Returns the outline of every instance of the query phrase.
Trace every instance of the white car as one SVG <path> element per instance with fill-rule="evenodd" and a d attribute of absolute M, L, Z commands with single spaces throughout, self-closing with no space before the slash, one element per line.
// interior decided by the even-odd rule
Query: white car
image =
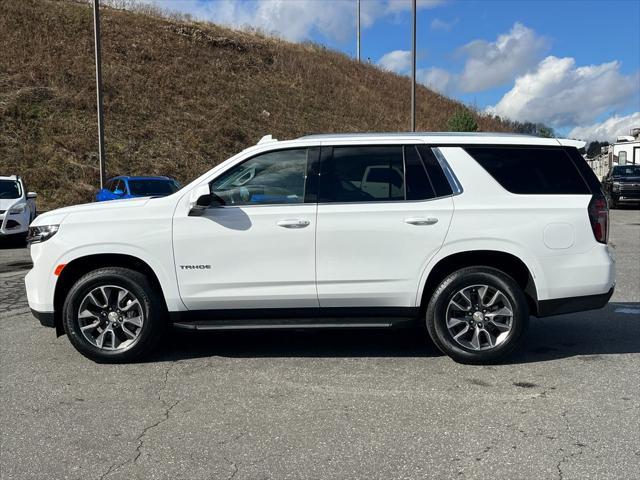
<path fill-rule="evenodd" d="M 66 334 L 81 354 L 101 362 L 132 361 L 151 351 L 168 326 L 195 330 L 277 328 L 383 328 L 418 322 L 441 350 L 459 362 L 486 363 L 500 360 L 516 346 L 532 315 L 539 317 L 603 307 L 611 297 L 615 282 L 614 262 L 607 246 L 608 208 L 597 179 L 575 148 L 576 141 L 501 134 L 419 134 L 312 135 L 289 141 L 263 140 L 219 165 L 170 196 L 75 206 L 46 213 L 34 221 L 29 238 L 34 266 L 25 279 L 29 305 L 40 322 Z"/>
<path fill-rule="evenodd" d="M 0 176 L 0 237 L 22 235 L 27 234 L 29 225 L 36 215 L 36 193 L 27 191 L 24 181 L 21 177 L 15 175 L 11 176 Z"/>

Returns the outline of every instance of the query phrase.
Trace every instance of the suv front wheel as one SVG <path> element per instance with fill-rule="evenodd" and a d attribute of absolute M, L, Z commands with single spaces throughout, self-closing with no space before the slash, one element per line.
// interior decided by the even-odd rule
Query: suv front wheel
<path fill-rule="evenodd" d="M 91 271 L 79 279 L 69 291 L 63 307 L 63 323 L 65 331 L 74 347 L 86 357 L 99 362 L 109 363 L 134 361 L 149 353 L 158 343 L 167 325 L 165 307 L 158 292 L 154 289 L 145 275 L 133 270 L 117 267 L 108 267 Z"/>
<path fill-rule="evenodd" d="M 501 271 L 490 267 L 471 267 L 459 270 L 446 277 L 435 290 L 428 305 L 426 313 L 426 324 L 430 336 L 438 348 L 457 362 L 472 364 L 488 364 L 496 362 L 508 355 L 516 346 L 528 324 L 529 312 L 527 301 L 521 288 L 512 278 Z"/>

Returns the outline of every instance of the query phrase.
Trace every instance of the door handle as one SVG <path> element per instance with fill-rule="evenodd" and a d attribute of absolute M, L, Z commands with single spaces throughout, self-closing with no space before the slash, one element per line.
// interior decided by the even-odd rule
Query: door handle
<path fill-rule="evenodd" d="M 285 219 L 277 222 L 276 224 L 281 227 L 292 229 L 298 229 L 307 227 L 310 223 L 310 220 L 300 219 Z"/>
<path fill-rule="evenodd" d="M 409 218 L 405 219 L 405 223 L 413 225 L 432 225 L 438 222 L 438 219 L 433 217 L 429 217 L 431 218 Z"/>

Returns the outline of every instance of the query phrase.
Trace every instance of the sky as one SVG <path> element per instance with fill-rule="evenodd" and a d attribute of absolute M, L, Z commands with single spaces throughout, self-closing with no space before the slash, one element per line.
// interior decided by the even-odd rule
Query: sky
<path fill-rule="evenodd" d="M 558 135 L 587 140 L 612 140 L 618 135 L 626 135 L 631 127 L 640 127 L 640 0 L 417 0 L 417 81 L 433 89 L 484 112 L 520 121 L 540 122 L 553 127 Z M 355 57 L 356 45 L 356 0 L 142 0 L 165 9 L 191 14 L 195 18 L 238 28 L 253 27 L 294 42 L 312 41 Z M 403 75 L 409 75 L 411 66 L 411 0 L 361 0 L 361 59 Z"/>

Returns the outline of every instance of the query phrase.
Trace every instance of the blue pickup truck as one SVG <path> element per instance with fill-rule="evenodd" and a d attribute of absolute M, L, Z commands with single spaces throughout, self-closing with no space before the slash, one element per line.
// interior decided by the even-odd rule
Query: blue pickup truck
<path fill-rule="evenodd" d="M 111 179 L 106 183 L 104 187 L 97 192 L 96 197 L 96 201 L 102 201 L 131 198 L 152 196 L 156 197 L 169 195 L 182 188 L 176 180 L 169 177 L 159 176 L 119 176 Z"/>

